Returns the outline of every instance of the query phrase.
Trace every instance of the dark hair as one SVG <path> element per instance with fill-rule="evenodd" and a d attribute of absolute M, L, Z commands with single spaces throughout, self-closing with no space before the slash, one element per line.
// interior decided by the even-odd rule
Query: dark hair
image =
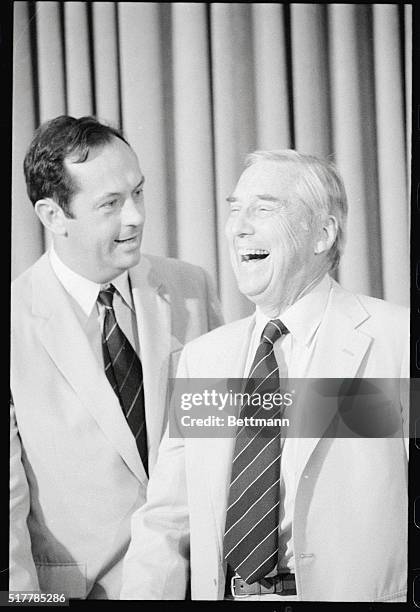
<path fill-rule="evenodd" d="M 43 123 L 36 131 L 24 160 L 24 170 L 28 196 L 34 205 L 39 199 L 51 197 L 60 205 L 67 217 L 72 217 L 70 209 L 70 202 L 72 197 L 77 191 L 77 187 L 65 167 L 65 158 L 72 157 L 72 162 L 83 162 L 87 159 L 90 149 L 102 146 L 116 137 L 128 144 L 120 131 L 110 126 L 100 123 L 96 118 L 89 116 L 79 118 L 63 115 Z"/>

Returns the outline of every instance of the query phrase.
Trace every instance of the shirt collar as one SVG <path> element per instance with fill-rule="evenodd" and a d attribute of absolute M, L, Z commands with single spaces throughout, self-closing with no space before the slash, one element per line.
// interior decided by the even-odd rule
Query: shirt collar
<path fill-rule="evenodd" d="M 126 304 L 130 309 L 134 310 L 133 306 L 131 293 L 130 286 L 129 276 L 127 271 L 125 271 L 120 275 L 111 281 Z M 109 285 L 110 283 L 106 284 Z"/>
<path fill-rule="evenodd" d="M 280 318 L 293 337 L 303 344 L 309 345 L 315 334 L 322 320 L 323 315 L 325 311 L 331 287 L 331 279 L 327 273 L 318 284 L 307 294 L 298 300 L 283 312 Z M 257 305 L 256 312 L 256 331 L 260 336 L 265 326 L 271 319 L 264 314 Z"/>
<path fill-rule="evenodd" d="M 94 282 L 73 271 L 60 259 L 52 245 L 49 252 L 49 257 L 51 265 L 56 275 L 66 290 L 76 301 L 80 306 L 87 317 L 89 317 L 96 303 L 99 291 L 105 286 Z M 111 282 L 113 284 L 128 306 L 132 309 L 132 301 L 128 276 L 128 272 L 125 271 Z"/>

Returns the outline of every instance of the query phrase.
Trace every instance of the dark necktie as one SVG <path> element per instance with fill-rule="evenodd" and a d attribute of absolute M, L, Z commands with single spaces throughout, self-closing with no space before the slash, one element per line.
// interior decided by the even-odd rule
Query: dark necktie
<path fill-rule="evenodd" d="M 250 432 L 243 427 L 238 429 L 236 435 L 224 539 L 224 548 L 225 558 L 232 569 L 236 571 L 244 581 L 250 584 L 265 577 L 276 566 L 278 553 L 280 466 L 281 445 L 280 440 L 280 428 L 266 427 L 254 427 Z M 278 366 L 274 353 L 274 342 L 282 335 L 289 332 L 279 319 L 268 322 L 262 334 L 245 388 L 245 393 L 262 396 L 267 393 L 273 393 L 279 390 L 279 379 Z M 241 408 L 240 417 L 253 416 L 257 418 L 277 418 L 281 416 L 282 407 L 275 407 L 268 411 L 245 402 Z"/>
<path fill-rule="evenodd" d="M 119 400 L 121 407 L 136 441 L 137 447 L 147 475 L 148 473 L 148 463 L 147 440 L 144 401 L 143 376 L 141 362 L 135 351 L 117 323 L 113 306 L 115 287 L 111 285 L 106 289 L 99 292 L 98 300 L 105 308 L 105 312 L 102 339 L 102 346 L 105 371 L 107 378 Z"/>

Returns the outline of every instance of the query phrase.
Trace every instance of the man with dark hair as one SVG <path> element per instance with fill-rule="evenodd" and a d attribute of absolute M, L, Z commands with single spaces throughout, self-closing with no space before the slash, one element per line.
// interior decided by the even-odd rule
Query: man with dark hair
<path fill-rule="evenodd" d="M 73 163 L 80 163 L 86 161 L 90 149 L 104 145 L 116 138 L 128 144 L 120 131 L 110 126 L 100 123 L 93 117 L 88 116 L 77 119 L 69 116 L 60 116 L 40 126 L 35 135 L 24 160 L 24 171 L 29 198 L 35 207 L 37 201 L 45 197 L 54 195 L 58 203 L 68 217 L 73 217 L 69 201 L 76 190 L 74 179 L 67 170 L 63 160 L 67 159 Z"/>
<path fill-rule="evenodd" d="M 74 118 L 62 115 L 42 125 L 36 132 L 24 162 L 28 193 L 39 219 L 52 236 L 52 248 L 12 284 L 11 392 L 11 441 L 10 590 L 38 590 L 81 598 L 119 598 L 122 559 L 129 543 L 131 514 L 145 502 L 148 477 L 153 473 L 159 443 L 166 424 L 165 404 L 168 378 L 173 375 L 183 343 L 220 324 L 219 308 L 209 279 L 201 268 L 178 261 L 139 253 L 145 216 L 143 191 L 144 178 L 133 150 L 118 131 L 90 117 Z"/>
<path fill-rule="evenodd" d="M 177 376 L 181 379 L 227 380 L 227 391 L 233 379 L 245 378 L 245 396 L 233 434 L 226 436 L 228 417 L 215 404 L 214 411 L 226 428 L 206 434 L 205 426 L 181 437 L 177 428 L 166 430 L 145 505 L 133 514 L 131 543 L 124 562 L 122 599 L 184 599 L 190 579 L 191 599 L 206 600 L 272 601 L 274 607 L 287 601 L 404 601 L 406 597 L 407 565 L 407 399 L 403 379 L 408 377 L 409 322 L 407 309 L 370 297 L 348 293 L 329 275 L 338 263 L 343 249 L 347 204 L 343 183 L 334 165 L 316 157 L 289 151 L 260 151 L 250 155 L 233 194 L 227 198 L 230 208 L 226 229 L 233 269 L 241 292 L 257 306 L 253 316 L 230 323 L 188 343 L 181 356 Z M 263 421 L 282 414 L 281 405 L 274 398 L 271 412 L 257 401 L 283 389 L 288 380 L 297 397 L 288 410 L 290 429 L 283 421 L 276 429 Z M 371 387 L 382 391 L 382 383 L 396 392 L 372 409 Z M 365 394 L 349 393 L 334 405 L 334 388 L 348 389 L 345 379 L 354 379 L 353 388 L 365 390 Z M 310 394 L 310 387 L 326 390 L 323 395 Z M 382 379 L 376 388 L 369 379 Z"/>

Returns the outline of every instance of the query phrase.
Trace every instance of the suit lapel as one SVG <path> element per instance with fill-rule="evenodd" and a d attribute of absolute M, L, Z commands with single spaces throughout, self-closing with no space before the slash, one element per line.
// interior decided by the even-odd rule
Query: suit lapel
<path fill-rule="evenodd" d="M 334 282 L 323 321 L 318 332 L 317 344 L 307 376 L 312 379 L 335 378 L 339 379 L 355 377 L 372 341 L 372 337 L 357 328 L 370 316 L 356 296 L 343 290 L 338 284 Z M 298 462 L 296 468 L 297 481 L 299 480 L 310 456 L 321 438 L 304 436 L 299 439 L 299 445 Z M 319 420 L 317 416 L 317 430 L 324 433 L 336 413 L 336 402 L 326 400 L 318 404 L 319 399 L 314 403 L 319 405 L 323 413 Z M 302 415 L 314 404 L 304 390 L 301 394 L 302 408 L 298 414 Z"/>
<path fill-rule="evenodd" d="M 47 253 L 34 268 L 32 293 L 33 313 L 40 323 L 39 330 L 40 339 L 56 366 L 72 387 L 80 400 L 96 421 L 104 434 L 140 481 L 146 482 L 146 477 L 134 440 L 116 397 L 111 388 L 93 352 L 86 335 L 71 305 L 69 297 L 51 269 Z"/>
<path fill-rule="evenodd" d="M 219 549 L 223 556 L 223 541 L 227 503 L 229 491 L 232 462 L 235 441 L 234 430 L 231 437 L 223 438 L 201 439 L 196 441 L 200 446 L 200 451 L 206 470 L 212 508 L 216 520 Z M 255 322 L 254 315 L 243 320 L 226 341 L 231 347 L 230 352 L 223 351 L 224 360 L 218 362 L 214 378 L 243 378 L 251 335 Z M 208 376 L 213 376 L 212 371 Z"/>
<path fill-rule="evenodd" d="M 143 372 L 145 396 L 145 406 L 149 452 L 149 463 L 154 463 L 156 459 L 160 441 L 164 431 L 165 421 L 165 409 L 167 402 L 167 384 L 171 354 L 181 349 L 182 345 L 171 332 L 171 302 L 170 295 L 165 286 L 155 273 L 148 258 L 143 255 L 139 266 L 130 271 L 131 288 L 136 312 Z"/>

